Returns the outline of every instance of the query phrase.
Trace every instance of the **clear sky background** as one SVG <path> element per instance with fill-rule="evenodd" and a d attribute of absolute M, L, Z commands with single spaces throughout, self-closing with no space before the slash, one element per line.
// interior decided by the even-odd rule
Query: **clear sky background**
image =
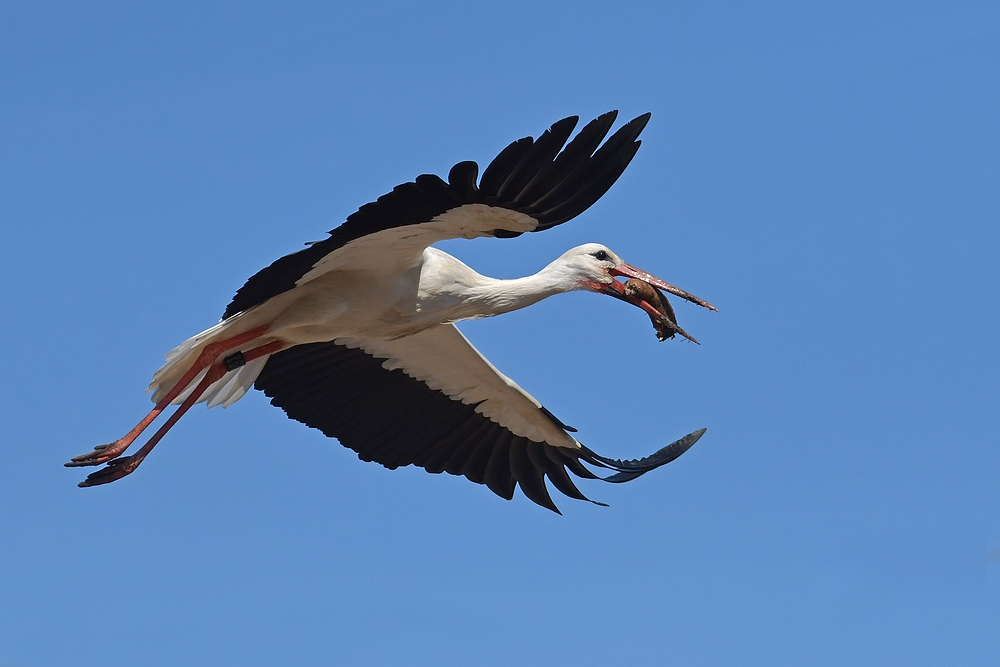
<path fill-rule="evenodd" d="M 0 489 L 0 665 L 31 667 L 71 665 L 996 665 L 1000 659 L 1000 529 L 997 296 L 1000 285 L 1000 12 L 996 3 L 532 3 L 181 4 L 0 4 L 0 346 L 4 353 L 0 406 L 4 467 Z M 677 303 L 679 323 L 703 343 L 657 342 L 645 314 L 612 299 L 577 293 L 462 328 L 480 350 L 607 456 L 637 457 L 702 426 L 707 436 L 679 460 L 628 485 L 584 484 L 608 509 L 562 498 L 560 518 L 517 495 L 510 503 L 461 478 L 411 468 L 389 472 L 286 417 L 256 391 L 230 409 L 192 409 L 135 475 L 107 487 L 77 489 L 86 472 L 61 463 L 125 432 L 150 407 L 144 389 L 166 350 L 217 321 L 234 291 L 256 270 L 340 224 L 356 208 L 421 173 L 443 174 L 458 160 L 490 161 L 506 144 L 574 113 L 586 121 L 611 108 L 628 118 L 652 111 L 638 156 L 609 194 L 577 220 L 550 231 L 510 240 L 454 241 L 445 247 L 485 274 L 508 277 L 532 273 L 573 245 L 592 241 L 719 306 L 720 314 Z"/>

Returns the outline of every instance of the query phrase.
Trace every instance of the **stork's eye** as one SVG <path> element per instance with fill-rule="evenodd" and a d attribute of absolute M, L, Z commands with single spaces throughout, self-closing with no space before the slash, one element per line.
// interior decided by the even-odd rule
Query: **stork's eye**
<path fill-rule="evenodd" d="M 600 261 L 604 261 L 610 258 L 607 252 L 603 250 L 600 250 L 592 254 L 594 257 Z"/>

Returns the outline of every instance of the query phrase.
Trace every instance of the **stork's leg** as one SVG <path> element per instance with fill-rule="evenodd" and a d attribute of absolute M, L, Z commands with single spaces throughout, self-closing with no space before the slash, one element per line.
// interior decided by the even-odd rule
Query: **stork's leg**
<path fill-rule="evenodd" d="M 111 443 L 99 445 L 92 451 L 86 454 L 74 457 L 64 466 L 73 467 L 99 465 L 120 456 L 149 425 L 181 394 L 201 371 L 212 364 L 223 353 L 250 342 L 266 333 L 271 325 L 267 324 L 227 339 L 207 345 L 189 370 L 140 422 L 125 436 Z"/>
<path fill-rule="evenodd" d="M 79 486 L 86 487 L 104 484 L 117 480 L 133 472 L 168 431 L 198 400 L 209 387 L 230 371 L 225 360 L 213 365 L 199 384 L 155 434 L 133 455 L 119 458 L 109 461 L 106 467 L 89 475 Z M 286 344 L 281 341 L 275 341 L 242 353 L 243 361 L 247 362 L 280 351 Z"/>

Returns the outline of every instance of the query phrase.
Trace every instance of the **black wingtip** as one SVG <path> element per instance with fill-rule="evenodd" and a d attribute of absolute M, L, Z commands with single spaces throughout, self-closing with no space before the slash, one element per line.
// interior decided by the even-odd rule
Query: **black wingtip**
<path fill-rule="evenodd" d="M 651 118 L 651 112 L 646 112 L 628 122 L 624 127 L 630 127 L 636 136 L 641 133 L 648 123 Z"/>
<path fill-rule="evenodd" d="M 552 124 L 548 130 L 551 134 L 560 134 L 564 132 L 567 134 L 571 133 L 579 121 L 579 116 L 575 115 L 571 115 Z"/>
<path fill-rule="evenodd" d="M 606 458 L 581 445 L 582 459 L 593 465 L 616 471 L 616 473 L 602 480 L 613 483 L 621 483 L 629 481 L 678 458 L 687 451 L 703 436 L 707 429 L 703 428 L 693 432 L 674 442 L 662 448 L 653 454 L 642 459 L 625 461 Z"/>

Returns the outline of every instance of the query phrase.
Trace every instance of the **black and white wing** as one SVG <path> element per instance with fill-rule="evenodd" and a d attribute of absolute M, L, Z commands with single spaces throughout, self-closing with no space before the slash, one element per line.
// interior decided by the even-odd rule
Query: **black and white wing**
<path fill-rule="evenodd" d="M 601 457 L 577 441 L 565 425 L 485 359 L 452 324 L 445 324 L 393 341 L 346 338 L 329 342 L 297 346 L 270 356 L 255 385 L 291 418 L 318 429 L 358 453 L 362 460 L 375 461 L 390 469 L 413 464 L 433 473 L 448 472 L 485 485 L 504 499 L 511 499 L 516 485 L 533 502 L 558 512 L 548 492 L 545 477 L 559 491 L 572 498 L 586 500 L 566 471 L 585 478 L 599 478 L 581 463 L 615 471 L 606 481 L 626 482 L 679 457 L 699 439 L 704 430 L 696 431 L 642 460 L 622 461 Z"/>
<path fill-rule="evenodd" d="M 390 272 L 418 258 L 425 247 L 445 239 L 489 236 L 507 238 L 529 231 L 541 231 L 570 220 L 590 207 L 611 187 L 631 161 L 641 143 L 636 139 L 649 120 L 647 113 L 627 123 L 601 144 L 618 115 L 610 111 L 589 123 L 567 144 L 578 117 L 561 119 L 534 141 L 530 136 L 511 143 L 488 165 L 477 185 L 478 166 L 474 161 L 460 162 L 450 170 L 447 183 L 436 175 L 423 175 L 362 207 L 325 239 L 281 258 L 253 276 L 239 289 L 222 316 L 224 320 L 331 270 L 342 268 L 364 268 L 368 270 L 383 263 Z"/>

